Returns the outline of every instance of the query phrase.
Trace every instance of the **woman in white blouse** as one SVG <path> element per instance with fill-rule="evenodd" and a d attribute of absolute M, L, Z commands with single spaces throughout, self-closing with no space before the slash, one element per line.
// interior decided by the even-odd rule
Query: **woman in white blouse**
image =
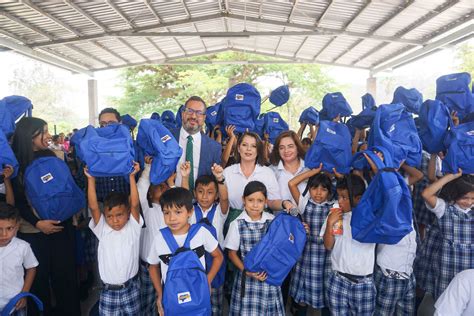
<path fill-rule="evenodd" d="M 228 224 L 238 216 L 242 212 L 243 206 L 242 196 L 244 188 L 248 182 L 255 180 L 262 182 L 266 186 L 268 193 L 268 205 L 271 210 L 278 211 L 284 208 L 288 209 L 294 206 L 287 201 L 283 201 L 283 206 L 279 186 L 274 173 L 270 168 L 265 166 L 264 155 L 263 156 L 264 145 L 257 133 L 249 132 L 244 132 L 237 142 L 236 163 L 228 167 L 224 171 L 225 182 L 229 193 L 230 210 L 227 223 Z"/>
<path fill-rule="evenodd" d="M 282 200 L 289 200 L 295 203 L 289 190 L 288 183 L 292 178 L 307 170 L 305 167 L 304 162 L 305 152 L 300 140 L 295 132 L 290 130 L 291 131 L 286 131 L 280 134 L 275 141 L 274 147 L 270 156 L 271 168 L 274 172 L 279 186 L 280 193 Z M 307 182 L 306 180 L 298 185 L 299 191 L 304 192 Z"/>

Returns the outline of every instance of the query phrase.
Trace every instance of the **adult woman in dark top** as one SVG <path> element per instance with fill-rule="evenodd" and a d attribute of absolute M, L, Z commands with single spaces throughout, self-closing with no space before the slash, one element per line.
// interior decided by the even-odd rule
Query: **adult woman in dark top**
<path fill-rule="evenodd" d="M 80 315 L 80 306 L 77 288 L 74 255 L 74 230 L 71 218 L 61 223 L 57 221 L 40 219 L 33 208 L 29 205 L 24 191 L 23 176 L 26 169 L 36 158 L 56 155 L 48 149 L 48 144 L 51 139 L 46 122 L 41 119 L 25 117 L 18 122 L 13 139 L 12 148 L 19 162 L 19 175 L 13 181 L 16 207 L 20 210 L 22 221 L 19 232 L 18 237 L 30 243 L 34 253 L 39 262 L 36 275 L 31 292 L 39 297 L 43 303 L 45 310 L 44 315 Z M 53 309 L 51 305 L 51 287 L 56 303 Z M 32 305 L 29 309 L 29 314 L 36 315 L 36 310 Z"/>

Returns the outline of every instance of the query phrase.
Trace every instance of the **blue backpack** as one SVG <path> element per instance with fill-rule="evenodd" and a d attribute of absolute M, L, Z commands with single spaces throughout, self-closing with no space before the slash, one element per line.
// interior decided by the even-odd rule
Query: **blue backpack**
<path fill-rule="evenodd" d="M 165 110 L 161 115 L 161 123 L 168 129 L 173 129 L 177 127 L 175 115 L 171 110 Z"/>
<path fill-rule="evenodd" d="M 145 155 L 149 155 L 153 156 L 150 174 L 150 182 L 155 185 L 165 182 L 176 170 L 176 166 L 182 154 L 182 150 L 178 143 L 169 130 L 164 127 L 159 121 L 150 119 L 141 119 L 137 137 L 137 145 L 143 149 Z"/>
<path fill-rule="evenodd" d="M 299 120 L 300 123 L 303 123 L 315 125 L 319 124 L 319 112 L 313 107 L 311 106 L 307 108 L 301 113 Z"/>
<path fill-rule="evenodd" d="M 211 315 L 210 289 L 208 284 L 206 272 L 200 260 L 197 255 L 190 247 L 190 242 L 202 226 L 198 224 L 191 226 L 183 246 L 180 248 L 175 239 L 170 229 L 167 227 L 160 230 L 172 254 L 169 264 L 163 291 L 163 303 L 165 315 L 178 315 L 187 316 L 204 315 L 208 316 Z"/>
<path fill-rule="evenodd" d="M 333 93 L 327 93 L 324 97 L 322 101 L 322 110 L 320 113 L 320 120 L 331 120 L 339 115 L 342 117 L 346 117 L 351 115 L 353 111 L 341 92 L 337 92 Z"/>
<path fill-rule="evenodd" d="M 15 121 L 10 111 L 7 107 L 7 105 L 3 98 L 1 101 L 0 99 L 0 130 L 7 136 L 5 137 L 9 137 L 14 133 L 15 129 Z"/>
<path fill-rule="evenodd" d="M 20 293 L 13 297 L 4 307 L 2 311 L 1 312 L 1 316 L 9 316 L 15 311 L 15 307 L 18 302 L 22 299 L 26 297 L 31 297 L 35 303 L 37 307 L 40 312 L 43 312 L 43 304 L 39 298 L 33 294 L 28 292 L 20 292 Z"/>
<path fill-rule="evenodd" d="M 269 112 L 265 114 L 264 119 L 264 133 L 267 133 L 269 136 L 269 140 L 273 145 L 276 139 L 282 132 L 290 130 L 288 125 L 281 117 L 279 113 L 275 112 Z"/>
<path fill-rule="evenodd" d="M 348 123 L 352 127 L 360 129 L 364 129 L 370 126 L 374 119 L 377 108 L 375 101 L 371 94 L 367 93 L 362 98 L 362 111 L 357 115 L 353 115 Z"/>
<path fill-rule="evenodd" d="M 385 167 L 393 164 L 389 151 L 381 147 L 376 148 L 383 152 L 385 164 L 372 150 L 364 151 L 373 161 L 377 167 L 378 171 L 370 183 L 357 206 L 353 207 L 351 220 L 352 238 L 360 242 L 367 243 L 396 244 L 406 235 L 412 231 L 412 200 L 410 191 L 403 177 L 393 168 Z M 354 155 L 354 160 L 363 157 L 363 153 L 361 152 Z"/>
<path fill-rule="evenodd" d="M 466 115 L 474 111 L 474 98 L 469 87 L 471 83 L 471 74 L 464 72 L 460 73 L 451 74 L 439 77 L 436 81 L 436 99 L 444 103 L 451 112 L 456 111 L 461 119 Z"/>
<path fill-rule="evenodd" d="M 280 212 L 273 220 L 269 226 L 267 231 L 259 243 L 252 248 L 247 254 L 244 259 L 244 266 L 247 271 L 254 272 L 260 272 L 265 271 L 268 276 L 265 282 L 271 285 L 280 286 L 291 270 L 302 255 L 305 245 L 307 236 L 303 225 L 300 219 L 285 212 Z"/>
<path fill-rule="evenodd" d="M 77 185 L 74 180 L 66 163 L 60 159 L 54 156 L 36 158 L 26 169 L 24 176 L 24 183 L 26 195 L 31 204 L 37 212 L 40 218 L 44 220 L 56 220 L 63 221 L 71 217 L 86 206 L 85 194 Z"/>
<path fill-rule="evenodd" d="M 184 108 L 184 105 L 181 105 L 178 109 L 178 110 L 175 117 L 176 124 L 176 128 L 181 128 L 182 124 L 182 112 Z"/>
<path fill-rule="evenodd" d="M 206 126 L 208 131 L 212 131 L 214 127 L 220 123 L 218 119 L 219 117 L 218 115 L 220 106 L 220 102 L 212 106 L 207 107 L 206 112 L 206 120 L 205 118 Z"/>
<path fill-rule="evenodd" d="M 199 205 L 195 202 L 194 209 L 196 218 L 196 222 L 200 224 L 207 229 L 208 229 L 215 239 L 218 240 L 217 232 L 215 227 L 212 224 L 216 211 L 217 205 L 219 204 L 214 204 L 207 217 L 203 217 L 203 213 Z M 225 277 L 226 265 L 224 260 L 218 272 L 213 280 L 211 284 L 212 288 L 218 288 L 223 285 L 225 281 Z M 205 257 L 206 265 L 206 269 L 208 273 L 212 265 L 213 258 L 210 254 L 206 252 Z M 219 248 L 223 254 L 224 253 L 221 248 L 219 244 Z"/>
<path fill-rule="evenodd" d="M 395 104 L 381 105 L 378 109 L 369 133 L 368 142 L 369 147 L 378 146 L 386 148 L 390 153 L 397 169 L 403 160 L 410 166 L 417 167 L 421 165 L 422 151 L 422 145 L 415 124 L 414 120 L 411 114 L 405 111 L 405 106 L 399 103 Z"/>
<path fill-rule="evenodd" d="M 3 170 L 7 164 L 13 167 L 14 171 L 13 175 L 10 177 L 12 178 L 16 177 L 19 168 L 19 164 L 3 131 L 1 129 L 0 132 L 0 173 L 3 173 Z"/>
<path fill-rule="evenodd" d="M 450 129 L 444 141 L 444 144 L 447 149 L 447 153 L 443 161 L 443 172 L 452 173 L 457 173 L 459 168 L 461 168 L 464 174 L 474 174 L 474 121 L 469 122 L 454 126 L 450 119 Z"/>
<path fill-rule="evenodd" d="M 265 114 L 260 114 L 255 122 L 255 127 L 253 131 L 259 135 L 262 139 L 264 136 L 264 132 L 265 118 Z"/>
<path fill-rule="evenodd" d="M 245 83 L 239 83 L 228 90 L 225 98 L 221 106 L 223 113 L 223 127 L 230 125 L 235 125 L 236 127 L 235 133 L 242 133 L 246 131 L 255 131 L 255 123 L 260 112 L 261 98 L 260 94 L 256 88 L 249 84 Z"/>
<path fill-rule="evenodd" d="M 128 128 L 122 124 L 114 124 L 101 128 L 95 128 L 91 126 L 86 127 L 81 139 L 80 134 L 76 140 L 79 144 L 79 157 L 87 166 L 90 174 L 96 177 L 111 176 L 122 176 L 129 175 L 133 168 L 133 164 L 135 151 L 132 139 Z"/>
<path fill-rule="evenodd" d="M 155 112 L 153 112 L 150 117 L 150 119 L 158 120 L 161 121 L 161 118 L 159 113 Z"/>
<path fill-rule="evenodd" d="M 420 109 L 418 122 L 419 124 L 419 135 L 423 145 L 423 148 L 429 153 L 437 153 L 445 150 L 446 149 L 443 142 L 447 134 L 450 120 L 450 113 L 446 106 L 440 100 L 426 100 L 422 105 Z"/>
<path fill-rule="evenodd" d="M 423 102 L 423 97 L 421 93 L 417 89 L 413 88 L 411 89 L 407 89 L 401 86 L 400 86 L 395 89 L 393 99 L 391 103 L 393 104 L 400 103 L 404 105 L 407 111 L 413 113 L 418 114 L 421 106 Z"/>
<path fill-rule="evenodd" d="M 273 104 L 278 107 L 283 105 L 288 102 L 290 95 L 289 86 L 287 85 L 282 85 L 272 91 L 269 97 L 269 101 Z"/>
<path fill-rule="evenodd" d="M 16 123 L 23 117 L 32 117 L 32 112 L 33 106 L 31 101 L 27 98 L 23 96 L 11 95 L 13 96 L 8 96 L 3 99 L 13 118 Z"/>
<path fill-rule="evenodd" d="M 129 127 L 130 130 L 134 129 L 137 125 L 137 121 L 131 116 L 128 114 L 126 114 L 121 116 L 121 123 Z"/>
<path fill-rule="evenodd" d="M 340 173 L 349 173 L 352 154 L 351 143 L 351 136 L 348 128 L 345 124 L 329 121 L 320 121 L 320 125 L 314 142 L 306 154 L 305 159 L 305 166 L 311 169 L 319 167 L 320 163 L 323 163 L 323 170 L 332 173 L 334 167 Z"/>

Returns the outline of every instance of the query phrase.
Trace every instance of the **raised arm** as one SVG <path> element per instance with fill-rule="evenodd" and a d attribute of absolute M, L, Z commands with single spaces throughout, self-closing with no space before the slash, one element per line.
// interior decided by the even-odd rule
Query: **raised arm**
<path fill-rule="evenodd" d="M 186 189 L 189 190 L 189 178 L 191 170 L 191 166 L 189 161 L 186 161 L 180 165 L 180 172 L 182 177 L 181 186 L 181 187 Z"/>
<path fill-rule="evenodd" d="M 332 250 L 334 246 L 335 242 L 335 238 L 332 230 L 334 225 L 338 220 L 342 218 L 342 211 L 340 208 L 339 210 L 335 210 L 330 212 L 328 218 L 327 217 L 326 227 L 323 238 L 325 248 L 328 250 Z"/>
<path fill-rule="evenodd" d="M 297 134 L 300 140 L 304 139 L 303 138 L 303 134 L 305 129 L 307 125 L 306 123 L 300 123 L 300 126 L 298 130 Z"/>
<path fill-rule="evenodd" d="M 317 168 L 306 171 L 298 175 L 293 178 L 288 182 L 288 186 L 291 194 L 296 203 L 299 204 L 299 200 L 301 195 L 301 192 L 299 192 L 298 186 L 300 183 L 321 172 L 323 164 L 321 163 L 319 167 Z"/>
<path fill-rule="evenodd" d="M 360 129 L 357 128 L 356 127 L 354 136 L 352 140 L 352 154 L 354 155 L 357 151 L 358 145 L 362 132 Z"/>
<path fill-rule="evenodd" d="M 150 186 L 150 174 L 152 158 L 153 157 L 147 156 L 145 158 L 145 164 L 144 169 L 138 181 L 137 186 L 140 202 L 142 206 L 148 204 L 147 193 L 148 195 L 148 190 Z"/>
<path fill-rule="evenodd" d="M 423 173 L 419 170 L 416 168 L 409 166 L 404 162 L 401 167 L 401 169 L 405 171 L 408 176 L 408 184 L 411 185 L 412 185 L 423 179 Z"/>
<path fill-rule="evenodd" d="M 92 219 L 94 220 L 94 224 L 97 225 L 100 219 L 101 215 L 99 205 L 97 201 L 96 186 L 96 182 L 95 177 L 91 176 L 88 172 L 88 170 L 86 166 L 84 169 L 84 174 L 85 174 L 87 178 L 87 182 L 88 186 L 87 189 L 88 205 L 91 212 Z"/>
<path fill-rule="evenodd" d="M 130 208 L 132 216 L 134 217 L 137 222 L 139 222 L 140 218 L 140 205 L 138 191 L 135 176 L 140 170 L 140 166 L 138 162 L 134 162 L 134 168 L 132 172 L 131 172 L 129 176 L 130 186 Z"/>
<path fill-rule="evenodd" d="M 428 174 L 427 176 L 430 183 L 434 183 L 437 179 L 436 174 L 436 167 L 438 154 L 431 154 L 429 159 L 428 166 Z"/>
<path fill-rule="evenodd" d="M 218 183 L 218 189 L 219 199 L 221 210 L 224 215 L 228 213 L 229 207 L 229 203 L 227 187 L 225 184 L 225 178 L 223 174 L 224 169 L 220 165 L 216 164 L 214 164 L 211 168 L 213 174 L 216 178 Z"/>
<path fill-rule="evenodd" d="M 13 206 L 15 205 L 15 201 L 12 183 L 10 178 L 14 172 L 14 170 L 12 166 L 8 165 L 7 164 L 3 170 L 4 181 L 5 189 L 6 203 L 11 205 Z"/>
<path fill-rule="evenodd" d="M 422 193 L 422 196 L 426 202 L 430 207 L 430 208 L 434 208 L 436 206 L 437 196 L 438 191 L 440 191 L 443 186 L 449 182 L 462 176 L 462 169 L 459 169 L 458 173 L 454 174 L 447 174 L 435 182 L 431 184 L 427 187 L 425 189 Z"/>
<path fill-rule="evenodd" d="M 232 152 L 233 146 L 236 141 L 236 137 L 234 133 L 235 129 L 235 125 L 230 125 L 226 127 L 226 132 L 229 137 L 227 143 L 226 147 L 222 154 L 222 166 L 226 166 Z"/>

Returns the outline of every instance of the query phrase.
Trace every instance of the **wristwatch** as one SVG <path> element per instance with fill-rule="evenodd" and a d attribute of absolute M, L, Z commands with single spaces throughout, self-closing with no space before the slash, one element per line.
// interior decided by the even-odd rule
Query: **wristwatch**
<path fill-rule="evenodd" d="M 220 184 L 224 184 L 225 182 L 225 177 L 223 177 L 221 181 L 217 180 L 217 183 Z"/>

